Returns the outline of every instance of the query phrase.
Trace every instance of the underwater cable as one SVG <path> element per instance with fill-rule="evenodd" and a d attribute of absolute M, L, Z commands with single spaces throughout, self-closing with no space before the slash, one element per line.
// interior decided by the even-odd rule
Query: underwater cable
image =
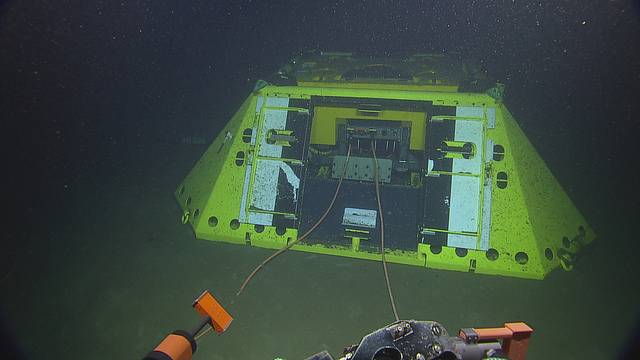
<path fill-rule="evenodd" d="M 394 299 L 390 282 L 387 265 L 385 257 L 384 236 L 384 220 L 379 187 L 379 173 L 378 162 L 375 150 L 375 139 L 371 146 L 375 164 L 374 165 L 374 176 L 376 195 L 378 208 L 378 212 L 380 220 L 380 227 L 381 249 L 382 261 L 386 283 L 387 288 L 390 301 L 393 313 L 396 321 L 399 321 L 399 318 Z"/>
<path fill-rule="evenodd" d="M 317 228 L 325 219 L 331 210 L 337 198 L 345 175 L 347 170 L 347 167 L 351 153 L 351 143 L 349 145 L 343 171 L 338 182 L 334 195 L 329 205 L 321 217 L 301 236 L 276 252 L 268 257 L 251 272 L 246 278 L 235 296 L 240 296 L 248 284 L 257 273 L 269 262 L 279 255 L 285 252 L 299 242 L 303 240 Z"/>

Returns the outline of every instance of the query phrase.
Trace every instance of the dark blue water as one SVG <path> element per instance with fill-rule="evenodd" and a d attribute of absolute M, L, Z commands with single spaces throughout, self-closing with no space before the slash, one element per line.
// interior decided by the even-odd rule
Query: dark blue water
<path fill-rule="evenodd" d="M 640 128 L 640 5 L 632 1 L 548 2 L 405 1 L 277 2 L 241 1 L 26 1 L 4 1 L 0 6 L 0 109 L 3 139 L 4 229 L 0 260 L 0 298 L 6 338 L 28 358 L 94 358 L 139 357 L 170 329 L 191 326 L 190 300 L 203 288 L 217 290 L 229 302 L 239 281 L 269 251 L 198 242 L 174 220 L 178 212 L 171 193 L 205 148 L 180 144 L 181 137 L 197 135 L 212 140 L 259 79 L 272 72 L 300 50 L 316 49 L 388 56 L 420 52 L 459 53 L 480 62 L 491 76 L 507 84 L 506 104 L 579 209 L 600 237 L 581 267 L 570 273 L 555 272 L 544 283 L 395 268 L 400 311 L 412 317 L 439 320 L 450 328 L 497 324 L 505 320 L 525 320 L 537 325 L 532 351 L 536 358 L 586 358 L 611 357 L 620 350 L 638 314 L 639 293 L 632 280 L 639 247 L 635 227 L 640 199 L 637 187 L 637 135 Z M 235 305 L 238 319 L 231 334 L 203 342 L 200 358 L 299 357 L 327 348 L 333 351 L 358 340 L 363 333 L 390 322 L 379 264 L 288 253 L 247 299 Z M 600 341 L 589 340 L 594 322 L 608 328 Z M 366 295 L 366 283 L 379 288 L 381 296 L 371 301 Z M 515 302 L 505 300 L 514 288 L 524 289 Z M 298 319 L 310 313 L 320 314 L 301 325 Z M 308 269 L 291 277 L 289 268 Z M 243 335 L 252 337 L 248 351 Z M 337 310 L 328 303 L 346 303 Z M 311 269 L 323 269 L 317 277 Z"/>

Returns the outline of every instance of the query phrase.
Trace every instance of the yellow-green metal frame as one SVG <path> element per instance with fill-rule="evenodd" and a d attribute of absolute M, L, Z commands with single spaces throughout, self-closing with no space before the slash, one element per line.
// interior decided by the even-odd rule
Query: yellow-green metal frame
<path fill-rule="evenodd" d="M 248 198 L 254 182 L 255 165 L 258 161 L 259 141 L 255 145 L 242 141 L 244 129 L 259 129 L 266 109 L 266 97 L 285 97 L 295 99 L 309 99 L 315 96 L 428 101 L 434 105 L 484 107 L 485 116 L 474 120 L 484 121 L 485 146 L 487 138 L 504 147 L 504 160 L 491 161 L 486 181 L 492 181 L 490 247 L 496 251 L 497 258 L 488 256 L 486 251 L 470 250 L 463 256 L 457 255 L 454 248 L 444 247 L 436 255 L 427 244 L 418 244 L 417 251 L 389 251 L 385 257 L 390 262 L 432 268 L 536 279 L 541 279 L 560 264 L 557 254 L 563 247 L 563 237 L 574 238 L 580 226 L 584 231 L 583 243 L 590 243 L 596 236 L 547 167 L 503 103 L 481 93 L 432 92 L 408 90 L 370 89 L 339 87 L 270 86 L 254 91 L 247 99 L 176 190 L 175 196 L 183 212 L 182 221 L 193 228 L 196 238 L 276 249 L 283 247 L 298 236 L 297 229 L 277 229 L 271 226 L 257 226 L 239 221 L 247 165 L 253 163 Z M 358 244 L 342 248 L 333 246 L 296 244 L 292 249 L 303 251 L 371 260 L 381 260 L 381 254 L 360 251 Z M 499 171 L 508 174 L 508 185 L 504 190 L 496 187 L 496 175 Z M 495 127 L 487 128 L 487 110 L 495 107 Z M 525 253 L 528 259 L 525 263 L 516 259 L 517 253 Z M 263 98 L 261 110 L 255 112 L 259 97 Z M 479 239 L 482 221 L 478 221 L 478 234 L 472 234 Z M 455 120 L 457 117 L 442 117 L 442 120 Z M 239 154 L 244 154 L 240 166 L 238 160 Z M 295 107 L 281 110 L 301 111 Z M 481 205 L 485 193 L 480 191 Z M 479 220 L 483 214 L 479 206 Z"/>

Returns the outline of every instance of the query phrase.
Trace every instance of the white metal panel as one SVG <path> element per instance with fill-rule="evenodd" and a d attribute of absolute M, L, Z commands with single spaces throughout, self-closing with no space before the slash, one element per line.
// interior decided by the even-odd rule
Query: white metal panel
<path fill-rule="evenodd" d="M 355 208 L 345 208 L 344 211 L 342 224 L 348 226 L 358 226 L 373 229 L 376 227 L 377 219 L 377 211 L 375 210 Z"/>
<path fill-rule="evenodd" d="M 478 218 L 480 202 L 480 177 L 457 175 L 455 174 L 460 173 L 479 175 L 483 172 L 483 122 L 476 120 L 466 120 L 456 119 L 454 141 L 469 142 L 474 143 L 475 153 L 471 159 L 453 159 L 451 187 L 451 192 L 449 208 L 449 219 L 448 230 L 454 232 L 465 232 L 478 233 Z M 471 236 L 448 234 L 448 246 L 475 249 L 478 238 Z M 484 118 L 484 107 L 456 107 L 456 117 L 467 118 Z"/>
<path fill-rule="evenodd" d="M 273 223 L 273 214 L 267 213 L 260 213 L 250 212 L 249 214 L 248 223 L 258 225 L 271 226 Z"/>
<path fill-rule="evenodd" d="M 476 249 L 477 236 L 472 236 L 457 234 L 448 234 L 447 239 L 447 246 L 452 247 L 471 249 Z"/>
<path fill-rule="evenodd" d="M 458 232 L 469 232 L 476 233 L 478 230 L 478 215 L 480 195 L 479 192 L 480 180 L 478 177 L 464 176 L 453 176 L 452 178 L 448 230 Z M 475 237 L 454 235 L 455 234 L 448 234 L 448 246 L 461 247 L 475 250 L 477 241 Z"/>
<path fill-rule="evenodd" d="M 461 173 L 463 172 L 475 174 L 479 174 L 482 168 L 483 154 L 483 125 L 482 121 L 472 120 L 455 120 L 455 128 L 454 141 L 469 142 L 475 144 L 476 153 L 471 159 L 453 159 L 453 173 Z M 456 114 L 457 117 L 474 117 L 483 118 L 483 107 L 457 107 Z"/>
<path fill-rule="evenodd" d="M 284 173 L 286 177 L 287 182 L 290 184 L 293 189 L 294 202 L 297 202 L 298 191 L 300 186 L 300 179 L 295 173 L 289 164 L 284 162 L 280 162 L 280 168 Z"/>
<path fill-rule="evenodd" d="M 281 162 L 272 160 L 261 160 L 257 162 L 254 178 L 253 191 L 251 206 L 261 210 L 272 211 L 273 212 L 277 195 L 278 176 Z"/>
<path fill-rule="evenodd" d="M 293 170 L 290 165 L 282 161 L 264 159 L 257 162 L 254 179 L 253 190 L 251 201 L 251 208 L 267 211 L 274 211 L 278 195 L 278 184 L 280 169 L 282 169 L 288 182 L 292 186 L 294 195 L 294 201 L 297 201 L 298 192 L 300 184 L 300 180 Z M 249 223 L 265 225 L 271 225 L 273 216 L 265 213 L 257 213 L 249 211 Z"/>
<path fill-rule="evenodd" d="M 273 157 L 277 158 L 281 157 L 282 151 L 282 146 L 273 144 L 267 144 L 267 135 L 270 130 L 284 130 L 286 127 L 286 123 L 288 112 L 287 110 L 271 109 L 267 108 L 264 112 L 264 117 L 259 136 L 260 142 L 259 156 L 268 157 Z M 288 107 L 289 102 L 289 98 L 269 97 L 266 101 L 266 107 Z"/>
<path fill-rule="evenodd" d="M 485 159 L 485 163 L 489 163 L 493 158 L 494 152 L 493 153 L 494 144 L 493 140 L 489 139 L 486 142 Z"/>
<path fill-rule="evenodd" d="M 253 224 L 266 225 L 272 225 L 273 214 L 265 213 L 258 213 L 249 211 L 249 216 L 246 220 L 247 207 L 254 207 L 261 210 L 274 211 L 277 195 L 278 174 L 282 163 L 290 170 L 290 174 L 284 169 L 288 180 L 293 183 L 297 178 L 289 166 L 280 161 L 265 160 L 256 159 L 252 164 L 248 164 L 243 191 L 243 196 L 241 204 L 241 211 L 239 219 Z M 255 139 L 259 139 L 260 145 L 259 156 L 280 158 L 282 153 L 282 147 L 266 143 L 266 135 L 271 128 L 281 130 L 286 128 L 287 111 L 266 108 L 263 113 L 264 117 L 258 127 L 260 134 L 256 128 L 252 133 L 251 145 L 257 144 Z M 257 100 L 255 113 L 260 114 L 263 106 L 270 107 L 288 107 L 289 102 L 288 98 L 273 97 L 265 98 L 261 96 Z M 248 190 L 252 166 L 256 166 L 251 200 L 251 204 L 247 204 Z M 299 180 L 295 188 L 299 187 Z M 295 179 L 290 178 L 292 173 Z"/>
<path fill-rule="evenodd" d="M 256 142 L 257 134 L 257 127 L 254 127 L 252 130 L 252 134 L 251 138 L 250 143 L 252 146 L 255 146 Z"/>
<path fill-rule="evenodd" d="M 256 108 L 255 110 L 256 114 L 259 114 L 261 110 L 262 106 L 264 102 L 264 96 L 259 96 L 256 103 Z"/>
<path fill-rule="evenodd" d="M 487 108 L 487 127 L 490 129 L 494 129 L 496 125 L 496 109 L 493 107 L 489 107 L 491 108 Z"/>
<path fill-rule="evenodd" d="M 278 176 L 281 161 L 265 160 L 256 161 L 256 168 L 254 177 L 253 188 L 250 207 L 266 211 L 274 211 L 277 196 Z M 259 213 L 255 214 L 250 211 L 250 223 L 265 225 L 271 225 L 272 215 L 270 214 Z"/>

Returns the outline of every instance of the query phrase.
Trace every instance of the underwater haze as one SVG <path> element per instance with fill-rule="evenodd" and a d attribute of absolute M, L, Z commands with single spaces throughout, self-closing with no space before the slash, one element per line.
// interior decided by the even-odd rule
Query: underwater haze
<path fill-rule="evenodd" d="M 400 318 L 439 321 L 453 334 L 459 328 L 497 326 L 509 321 L 525 321 L 535 329 L 529 348 L 529 359 L 621 359 L 639 344 L 640 289 L 637 278 L 640 246 L 636 228 L 640 205 L 637 171 L 638 136 L 640 129 L 640 3 L 626 0 L 560 1 L 181 1 L 24 0 L 0 2 L 0 112 L 3 140 L 4 229 L 0 249 L 0 339 L 6 359 L 97 359 L 142 358 L 170 332 L 179 328 L 190 329 L 199 319 L 191 306 L 193 299 L 208 288 L 235 318 L 225 334 L 201 337 L 194 359 L 302 359 L 326 349 L 337 358 L 345 346 L 357 343 L 365 334 L 394 322 L 380 262 L 288 251 L 260 271 L 241 298 L 235 295 L 245 276 L 274 250 L 197 240 L 190 228 L 180 223 L 181 212 L 174 198 L 175 189 L 254 88 L 257 80 L 269 77 L 300 51 L 317 50 L 350 52 L 380 57 L 402 57 L 417 53 L 457 54 L 478 62 L 492 78 L 506 84 L 505 104 L 560 184 L 598 236 L 570 273 L 557 269 L 541 281 L 388 264 Z"/>

